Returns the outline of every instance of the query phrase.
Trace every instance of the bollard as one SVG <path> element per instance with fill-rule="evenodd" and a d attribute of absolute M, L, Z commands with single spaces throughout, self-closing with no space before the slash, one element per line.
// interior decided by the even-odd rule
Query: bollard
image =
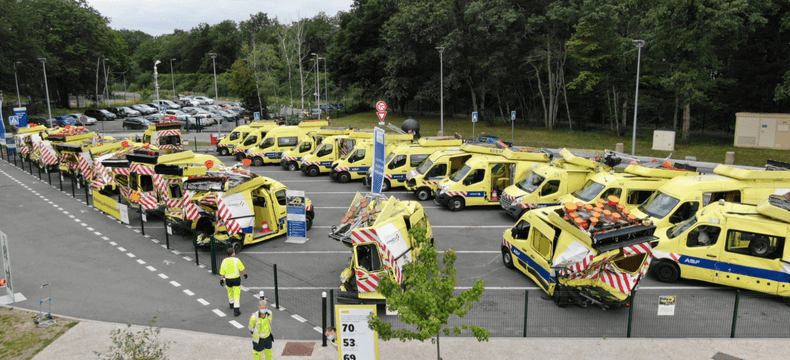
<path fill-rule="evenodd" d="M 196 266 L 199 266 L 198 247 L 197 241 L 198 235 L 196 230 L 193 230 L 193 243 L 194 247 L 195 255 Z"/>
<path fill-rule="evenodd" d="M 616 151 L 619 152 L 624 152 L 624 143 L 617 143 L 616 146 Z"/>
<path fill-rule="evenodd" d="M 145 210 L 143 208 L 141 203 L 140 206 L 140 211 L 141 229 L 142 235 L 145 236 L 145 230 L 144 223 L 146 222 L 147 218 L 145 214 Z"/>
<path fill-rule="evenodd" d="M 90 192 L 89 186 L 84 186 L 86 199 L 86 205 L 91 206 L 90 199 L 89 194 L 90 196 L 91 190 Z"/>
<path fill-rule="evenodd" d="M 737 323 L 737 318 L 739 310 L 740 296 L 740 290 L 736 290 L 735 302 L 734 306 L 732 323 L 731 330 L 730 338 L 735 338 L 736 327 Z"/>
<path fill-rule="evenodd" d="M 632 329 L 633 309 L 635 305 L 634 301 L 635 297 L 636 290 L 634 289 L 632 292 L 629 302 L 628 324 L 627 325 L 627 338 L 631 338 Z"/>
<path fill-rule="evenodd" d="M 735 160 L 735 153 L 733 152 L 726 152 L 725 159 L 725 164 L 734 164 Z"/>
<path fill-rule="evenodd" d="M 217 267 L 217 260 L 216 251 L 215 238 L 212 236 L 209 241 L 210 241 L 210 254 L 211 252 L 210 260 L 212 272 L 215 276 L 218 272 Z"/>
<path fill-rule="evenodd" d="M 41 173 L 41 166 L 37 166 L 37 168 L 39 180 L 42 180 Z"/>
<path fill-rule="evenodd" d="M 335 315 L 334 294 L 334 290 L 330 288 L 330 299 L 329 297 L 330 305 L 330 309 L 329 307 L 330 315 L 330 326 L 335 327 Z"/>
<path fill-rule="evenodd" d="M 170 226 L 167 221 L 167 217 L 165 215 L 163 219 L 163 220 L 165 227 L 166 249 L 167 247 L 168 251 L 170 249 L 169 242 L 169 234 L 171 230 Z"/>
<path fill-rule="evenodd" d="M 59 168 L 58 171 L 58 176 L 60 184 L 60 191 L 63 191 L 63 177 L 62 173 Z"/>
<path fill-rule="evenodd" d="M 28 161 L 29 167 L 29 172 L 32 176 L 32 161 Z"/>
<path fill-rule="evenodd" d="M 17 166 L 18 166 L 17 163 L 17 158 L 16 153 L 13 157 L 14 161 L 14 165 Z"/>
<path fill-rule="evenodd" d="M 523 329 L 523 337 L 527 337 L 527 328 L 528 310 L 528 306 L 529 290 L 525 290 L 524 314 Z"/>
<path fill-rule="evenodd" d="M 75 189 L 75 182 L 73 177 L 70 177 L 71 181 L 72 189 L 72 194 L 73 198 L 76 198 Z"/>
<path fill-rule="evenodd" d="M 326 292 L 322 292 L 322 329 L 326 330 L 327 326 L 326 322 L 327 308 L 327 294 Z M 326 333 L 324 330 L 322 333 L 322 347 L 326 347 L 327 345 L 327 340 Z"/>
<path fill-rule="evenodd" d="M 195 152 L 197 153 L 198 149 L 197 143 L 197 139 L 195 136 L 194 144 L 195 148 Z"/>
<path fill-rule="evenodd" d="M 51 172 L 47 171 L 46 172 L 48 176 L 48 179 L 49 185 L 52 185 L 51 176 Z"/>
<path fill-rule="evenodd" d="M 279 292 L 278 283 L 277 270 L 277 266 L 275 263 L 273 266 L 274 276 L 274 280 L 275 300 L 275 306 L 278 310 L 280 308 L 279 305 Z"/>

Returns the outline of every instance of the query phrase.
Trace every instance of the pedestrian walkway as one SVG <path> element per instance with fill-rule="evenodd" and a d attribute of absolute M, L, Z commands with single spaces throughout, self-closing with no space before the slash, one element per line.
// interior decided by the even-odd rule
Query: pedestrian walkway
<path fill-rule="evenodd" d="M 741 359 L 786 359 L 790 349 L 790 343 L 785 339 L 622 339 L 572 338 L 495 338 L 479 344 L 474 338 L 442 338 L 441 340 L 441 356 L 443 360 L 468 359 L 607 359 L 649 360 L 662 359 L 714 359 L 718 360 Z M 170 359 L 247 359 L 251 357 L 251 338 L 209 334 L 184 330 L 162 329 L 159 339 L 171 343 L 167 354 Z M 71 329 L 33 358 L 35 360 L 79 360 L 96 358 L 94 351 L 107 351 L 112 344 L 110 334 L 114 329 L 127 327 L 127 325 L 86 320 L 82 320 L 78 325 Z M 433 360 L 437 358 L 436 347 L 428 341 L 424 342 L 379 341 L 380 360 L 398 359 Z M 337 359 L 337 352 L 332 346 L 322 347 L 320 336 L 313 342 L 293 341 L 301 343 L 312 343 L 312 354 L 305 356 L 284 356 L 283 352 L 288 340 L 277 339 L 274 343 L 274 359 L 303 358 L 332 360 Z M 132 331 L 141 331 L 143 326 L 131 326 Z M 273 330 L 276 336 L 276 322 Z"/>

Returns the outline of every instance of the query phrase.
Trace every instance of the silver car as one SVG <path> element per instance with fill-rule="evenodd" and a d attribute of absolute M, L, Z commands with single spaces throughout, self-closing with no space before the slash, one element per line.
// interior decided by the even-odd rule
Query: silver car
<path fill-rule="evenodd" d="M 84 116 L 88 119 L 85 123 L 85 125 L 93 125 L 97 123 L 97 119 L 93 118 L 94 117 L 87 116 L 81 113 L 74 113 L 66 115 L 76 119 L 76 124 L 82 124 L 81 118 Z"/>
<path fill-rule="evenodd" d="M 194 99 L 199 101 L 204 105 L 210 105 L 214 104 L 214 100 L 211 98 L 206 97 L 202 96 L 195 96 Z"/>

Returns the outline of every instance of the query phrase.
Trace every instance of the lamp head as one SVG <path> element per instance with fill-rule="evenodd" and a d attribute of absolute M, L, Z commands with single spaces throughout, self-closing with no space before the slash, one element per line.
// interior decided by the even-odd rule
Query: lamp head
<path fill-rule="evenodd" d="M 639 48 L 643 47 L 645 43 L 645 40 L 633 40 L 634 45 Z"/>
<path fill-rule="evenodd" d="M 154 65 L 156 66 L 162 62 L 160 60 L 156 60 Z"/>
<path fill-rule="evenodd" d="M 177 59 L 173 58 L 171 59 L 170 60 L 170 61 L 174 61 Z"/>
<path fill-rule="evenodd" d="M 44 63 L 48 60 L 46 58 L 40 57 L 42 58 L 37 58 L 40 62 Z"/>

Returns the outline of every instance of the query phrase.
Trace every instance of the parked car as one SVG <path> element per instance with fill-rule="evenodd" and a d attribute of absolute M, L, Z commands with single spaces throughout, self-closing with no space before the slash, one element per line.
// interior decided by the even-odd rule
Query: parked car
<path fill-rule="evenodd" d="M 191 115 L 195 115 L 199 113 L 206 113 L 207 111 L 203 109 L 196 107 L 185 107 L 187 108 L 182 108 L 181 111 Z"/>
<path fill-rule="evenodd" d="M 57 125 L 57 119 L 53 118 L 47 118 L 44 116 L 39 116 L 37 117 L 32 117 L 28 119 L 28 123 L 30 124 L 43 125 L 48 128 L 51 128 Z"/>
<path fill-rule="evenodd" d="M 85 125 L 94 125 L 97 123 L 97 119 L 93 117 L 88 116 L 81 113 L 71 113 L 73 114 L 69 114 L 66 116 L 71 116 L 75 118 L 77 120 L 76 124 L 81 126 L 82 122 L 80 120 L 81 117 L 84 116 L 87 118 L 87 123 L 86 121 Z"/>
<path fill-rule="evenodd" d="M 315 116 L 322 115 L 326 113 L 327 112 L 322 109 L 314 108 L 312 108 L 308 110 L 309 112 L 309 116 Z"/>
<path fill-rule="evenodd" d="M 337 111 L 337 108 L 334 106 L 330 104 L 321 104 L 319 107 L 326 112 Z"/>
<path fill-rule="evenodd" d="M 111 121 L 116 120 L 117 116 L 109 111 L 104 109 L 86 109 L 84 113 L 86 115 L 94 118 L 99 121 Z"/>
<path fill-rule="evenodd" d="M 155 122 L 145 118 L 137 117 L 133 117 L 124 119 L 123 124 L 123 130 L 131 130 L 140 129 L 145 130 L 151 125 L 155 124 Z M 159 117 L 154 116 L 148 116 L 155 120 Z"/>
<path fill-rule="evenodd" d="M 60 116 L 56 116 L 55 118 L 58 126 L 75 125 L 77 124 L 77 120 L 73 117 L 68 115 L 62 115 Z"/>
<path fill-rule="evenodd" d="M 200 105 L 200 101 L 190 98 L 186 98 L 179 100 L 181 106 L 184 107 L 196 107 Z"/>
<path fill-rule="evenodd" d="M 210 105 L 214 104 L 214 100 L 211 98 L 206 97 L 202 96 L 195 96 L 194 99 L 200 101 L 201 104 L 206 105 Z"/>
<path fill-rule="evenodd" d="M 219 106 L 215 105 L 201 105 L 197 107 L 199 108 L 208 111 L 215 110 L 219 110 L 220 108 Z"/>
<path fill-rule="evenodd" d="M 155 109 L 157 113 L 160 111 L 160 106 L 154 103 L 148 103 L 144 105 L 151 107 Z"/>
<path fill-rule="evenodd" d="M 107 107 L 106 110 L 116 115 L 117 118 L 123 118 L 124 116 L 120 107 Z"/>
<path fill-rule="evenodd" d="M 131 108 L 138 111 L 143 115 L 147 115 L 152 114 L 157 112 L 157 110 L 156 109 L 151 107 L 144 104 L 135 104 L 130 106 L 130 109 Z"/>
<path fill-rule="evenodd" d="M 163 107 L 169 109 L 179 109 L 182 107 L 181 106 L 172 101 L 168 100 L 155 100 L 151 101 L 155 104 L 157 104 L 162 105 L 159 107 Z"/>
<path fill-rule="evenodd" d="M 199 113 L 195 115 L 192 116 L 192 118 L 199 120 L 202 128 L 203 127 L 210 126 L 214 124 L 218 124 L 220 120 L 220 117 L 214 114 L 206 112 L 202 113 Z"/>
<path fill-rule="evenodd" d="M 125 117 L 135 117 L 140 116 L 143 114 L 141 112 L 133 109 L 129 107 L 119 107 L 119 111 L 123 113 Z"/>

